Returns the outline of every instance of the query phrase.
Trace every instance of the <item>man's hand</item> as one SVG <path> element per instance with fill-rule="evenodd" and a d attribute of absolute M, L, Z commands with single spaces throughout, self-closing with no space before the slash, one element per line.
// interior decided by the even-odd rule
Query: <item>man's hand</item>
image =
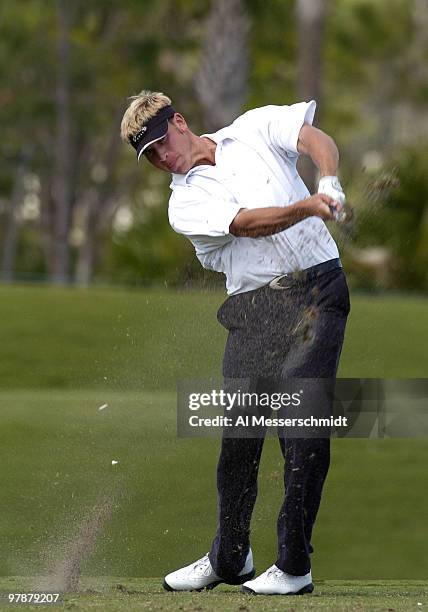
<path fill-rule="evenodd" d="M 333 211 L 333 219 L 339 223 L 344 221 L 346 217 L 346 212 L 341 210 L 344 205 L 346 201 L 346 198 L 337 176 L 323 176 L 319 182 L 318 193 L 326 194 L 334 199 L 339 205 L 337 209 Z"/>
<path fill-rule="evenodd" d="M 320 217 L 324 220 L 333 220 L 340 209 L 342 205 L 330 196 L 322 193 L 318 193 L 307 198 L 298 204 L 299 206 L 307 212 L 306 216 L 316 216 Z"/>
<path fill-rule="evenodd" d="M 318 192 L 329 196 L 338 202 L 342 206 L 346 203 L 346 198 L 341 185 L 337 177 L 338 176 L 324 176 L 319 180 Z"/>

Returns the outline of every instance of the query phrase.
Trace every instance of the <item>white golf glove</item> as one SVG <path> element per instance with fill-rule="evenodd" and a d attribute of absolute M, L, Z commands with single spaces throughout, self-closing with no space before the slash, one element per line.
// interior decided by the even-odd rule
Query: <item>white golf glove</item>
<path fill-rule="evenodd" d="M 326 195 L 330 197 L 340 204 L 340 208 L 331 210 L 336 221 L 343 221 L 346 216 L 346 212 L 341 210 L 347 200 L 337 176 L 323 176 L 319 182 L 318 188 L 318 192 Z"/>

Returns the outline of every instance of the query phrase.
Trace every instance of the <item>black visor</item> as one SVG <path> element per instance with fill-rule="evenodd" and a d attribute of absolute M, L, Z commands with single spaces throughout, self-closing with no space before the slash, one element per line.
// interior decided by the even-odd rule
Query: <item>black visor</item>
<path fill-rule="evenodd" d="M 139 160 L 141 156 L 147 148 L 148 146 L 161 139 L 165 136 L 168 130 L 168 120 L 174 116 L 175 112 L 176 111 L 169 105 L 164 107 L 153 117 L 144 124 L 138 133 L 130 137 L 129 142 L 137 152 L 137 160 Z"/>

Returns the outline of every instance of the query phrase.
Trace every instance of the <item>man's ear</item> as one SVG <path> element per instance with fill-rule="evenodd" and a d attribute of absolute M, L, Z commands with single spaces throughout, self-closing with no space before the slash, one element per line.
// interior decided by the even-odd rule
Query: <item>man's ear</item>
<path fill-rule="evenodd" d="M 175 113 L 172 120 L 173 123 L 181 133 L 185 133 L 188 129 L 187 123 L 183 116 L 179 113 Z"/>

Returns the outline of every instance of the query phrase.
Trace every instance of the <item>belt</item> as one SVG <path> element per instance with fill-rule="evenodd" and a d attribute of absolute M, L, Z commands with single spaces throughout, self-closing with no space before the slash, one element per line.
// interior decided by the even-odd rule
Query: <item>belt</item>
<path fill-rule="evenodd" d="M 297 283 L 304 283 L 312 281 L 325 274 L 336 269 L 343 268 L 339 257 L 316 265 L 309 268 L 288 273 L 274 278 L 268 285 L 271 289 L 284 289 L 296 284 Z"/>

